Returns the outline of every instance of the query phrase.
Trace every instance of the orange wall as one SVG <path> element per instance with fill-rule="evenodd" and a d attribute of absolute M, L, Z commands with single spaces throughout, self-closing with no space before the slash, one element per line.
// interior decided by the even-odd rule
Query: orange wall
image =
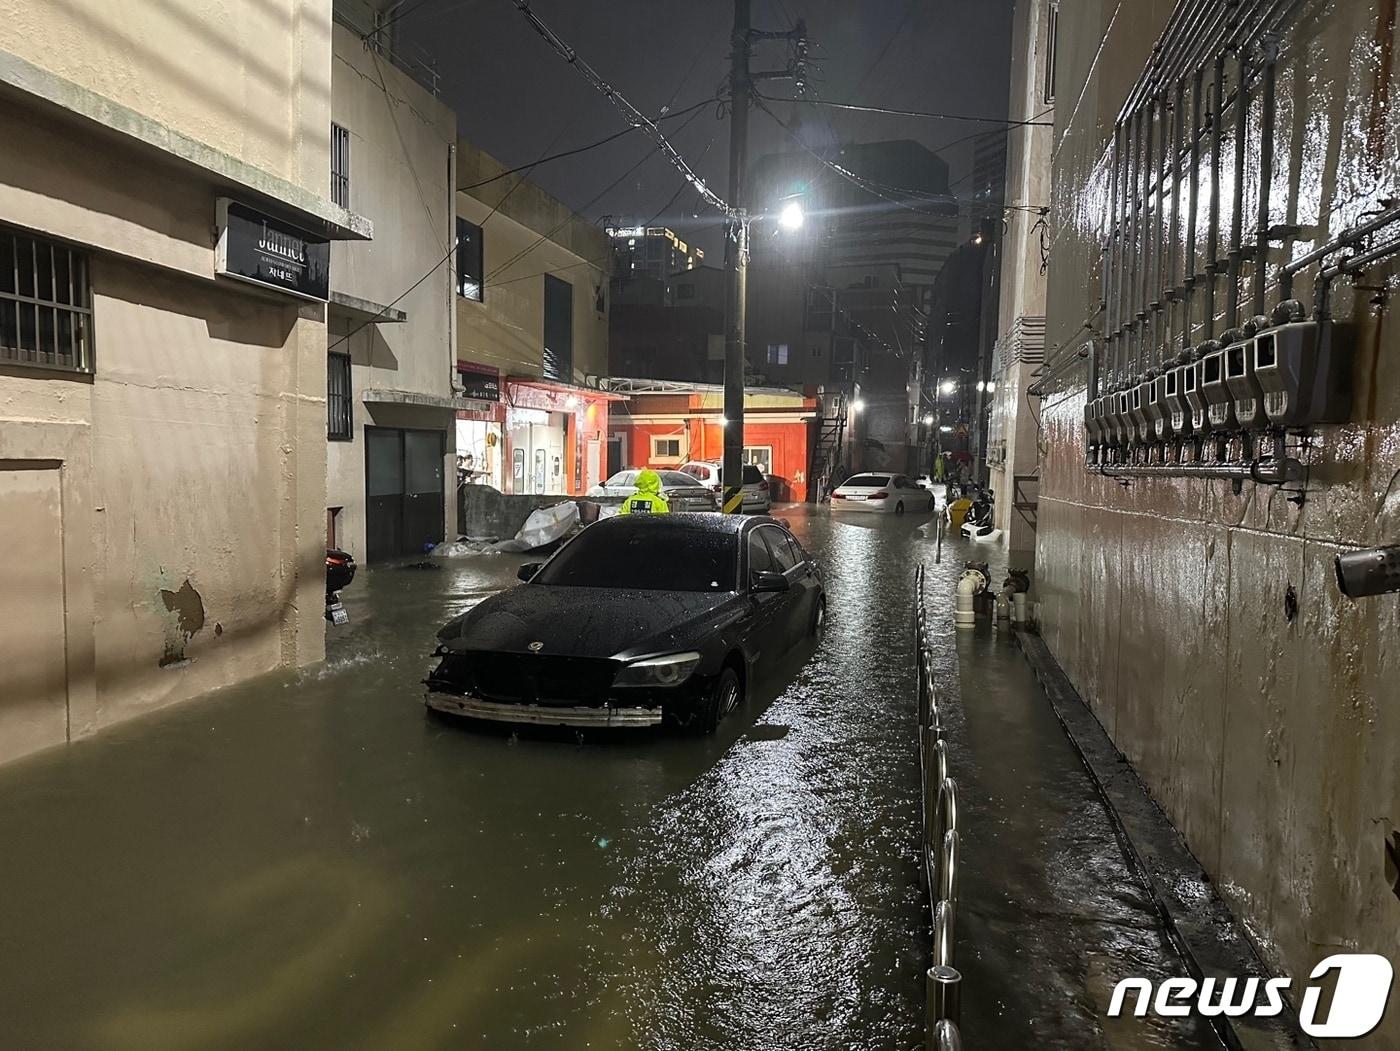
<path fill-rule="evenodd" d="M 795 419 L 791 422 L 751 423 L 745 427 L 744 446 L 769 446 L 773 448 L 772 495 L 775 501 L 807 501 L 811 450 L 810 444 L 811 424 L 809 420 Z M 651 467 L 659 469 L 673 469 L 679 465 L 651 463 L 651 436 L 673 436 L 684 430 L 690 437 L 687 459 L 722 460 L 724 430 L 713 417 L 692 416 L 665 423 L 633 423 L 627 415 L 614 412 L 609 429 L 624 432 L 623 463 L 625 467 Z"/>

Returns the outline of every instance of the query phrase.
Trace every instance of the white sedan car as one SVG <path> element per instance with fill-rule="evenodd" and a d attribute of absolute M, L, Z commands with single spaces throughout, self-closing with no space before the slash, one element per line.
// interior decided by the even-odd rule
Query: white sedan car
<path fill-rule="evenodd" d="M 901 514 L 906 511 L 925 512 L 933 510 L 935 499 L 932 494 L 904 475 L 881 473 L 868 473 L 851 476 L 834 490 L 831 497 L 831 510 L 836 511 L 853 510 Z"/>

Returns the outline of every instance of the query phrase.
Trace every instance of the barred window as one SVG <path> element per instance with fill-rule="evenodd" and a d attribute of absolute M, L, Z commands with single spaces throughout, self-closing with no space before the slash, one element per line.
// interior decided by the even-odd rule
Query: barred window
<path fill-rule="evenodd" d="M 64 245 L 29 236 L 0 225 L 0 362 L 84 372 L 93 371 L 92 310 L 86 255 Z"/>
<path fill-rule="evenodd" d="M 333 203 L 343 208 L 349 208 L 350 202 L 349 184 L 350 174 L 350 139 L 348 129 L 338 124 L 332 123 L 331 133 L 331 198 Z"/>
<path fill-rule="evenodd" d="M 349 354 L 330 352 L 328 357 L 327 403 L 328 409 L 328 437 L 333 440 L 353 440 L 352 392 L 351 379 L 351 358 Z"/>

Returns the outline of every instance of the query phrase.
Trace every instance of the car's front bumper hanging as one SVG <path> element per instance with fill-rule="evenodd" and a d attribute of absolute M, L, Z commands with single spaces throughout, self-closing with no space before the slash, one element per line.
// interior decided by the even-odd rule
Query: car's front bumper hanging
<path fill-rule="evenodd" d="M 660 724 L 663 719 L 662 708 L 622 707 L 571 707 L 492 702 L 473 697 L 462 697 L 430 692 L 426 698 L 426 706 L 444 713 L 491 721 L 530 724 L 599 727 L 650 726 Z"/>

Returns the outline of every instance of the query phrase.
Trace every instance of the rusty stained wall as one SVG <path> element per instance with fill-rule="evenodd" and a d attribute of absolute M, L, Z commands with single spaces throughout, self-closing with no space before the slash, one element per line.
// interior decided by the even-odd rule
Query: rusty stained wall
<path fill-rule="evenodd" d="M 1394 299 L 1380 312 L 1342 281 L 1334 302 L 1336 317 L 1357 322 L 1355 423 L 1322 428 L 1301 506 L 1274 488 L 1209 480 L 1135 479 L 1125 485 L 1084 470 L 1085 370 L 1074 371 L 1043 403 L 1037 582 L 1047 641 L 1080 691 L 1204 864 L 1273 967 L 1299 978 L 1331 951 L 1375 951 L 1400 959 L 1400 907 L 1387 878 L 1384 845 L 1400 814 L 1400 595 L 1353 602 L 1338 595 L 1330 563 L 1340 549 L 1400 541 L 1400 329 Z M 1385 72 L 1392 3 L 1302 3 L 1282 48 L 1273 223 L 1295 220 L 1305 228 L 1289 252 L 1301 254 L 1339 232 L 1384 197 L 1400 196 L 1400 118 L 1390 100 L 1400 88 Z M 1100 247 L 1107 223 L 1106 149 L 1118 109 L 1170 13 L 1170 3 L 1110 2 L 1062 6 L 1047 347 L 1085 338 L 1081 326 L 1099 301 Z M 1258 132 L 1247 146 L 1245 209 L 1258 207 Z M 1400 1047 L 1400 1013 L 1391 1011 L 1371 1046 Z M 1365 284 L 1381 285 L 1396 266 L 1369 272 Z M 1289 620 L 1285 599 L 1290 586 L 1299 600 L 1296 619 Z M 1297 285 L 1309 298 L 1312 270 Z"/>

